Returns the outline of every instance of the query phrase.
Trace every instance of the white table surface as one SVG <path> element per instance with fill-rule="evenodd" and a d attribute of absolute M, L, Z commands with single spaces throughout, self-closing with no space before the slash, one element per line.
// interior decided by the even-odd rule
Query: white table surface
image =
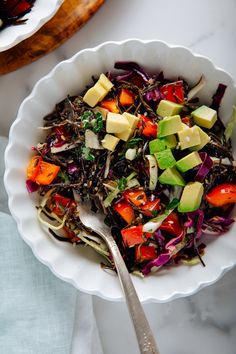
<path fill-rule="evenodd" d="M 76 34 L 61 47 L 36 62 L 17 71 L 0 77 L 0 135 L 8 135 L 9 127 L 14 120 L 21 102 L 29 94 L 37 80 L 46 74 L 60 61 L 68 58 L 81 49 L 94 46 L 108 40 L 119 40 L 129 38 L 154 39 L 160 39 L 174 44 L 186 46 L 195 52 L 210 57 L 216 65 L 226 70 L 236 79 L 236 0 L 172 0 L 168 1 L 154 0 L 108 0 L 89 22 Z M 145 309 L 158 342 L 162 354 L 236 354 L 236 269 L 229 272 L 215 284 L 202 290 L 197 294 L 183 299 L 179 299 L 166 304 L 145 304 Z M 126 308 L 123 303 L 111 303 L 94 296 L 93 301 L 93 308 L 103 348 L 105 354 L 136 354 L 138 351 Z M 75 327 L 72 353 L 80 353 Z"/>

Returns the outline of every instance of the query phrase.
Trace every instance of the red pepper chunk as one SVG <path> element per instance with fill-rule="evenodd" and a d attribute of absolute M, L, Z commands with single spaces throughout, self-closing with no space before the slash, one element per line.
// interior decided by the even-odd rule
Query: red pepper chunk
<path fill-rule="evenodd" d="M 118 201 L 114 206 L 115 211 L 130 225 L 135 218 L 135 216 L 134 211 L 132 207 L 127 201 L 123 200 L 124 201 Z"/>
<path fill-rule="evenodd" d="M 121 89 L 121 91 L 119 95 L 119 101 L 122 106 L 129 106 L 133 104 L 134 104 L 134 96 L 133 92 L 130 91 L 126 89 Z"/>
<path fill-rule="evenodd" d="M 143 115 L 140 115 L 140 119 L 137 126 L 139 130 L 140 128 L 143 136 L 152 137 L 156 138 L 157 136 L 157 128 L 158 128 L 156 123 L 151 119 Z"/>
<path fill-rule="evenodd" d="M 156 248 L 153 246 L 144 245 L 140 245 L 135 247 L 135 260 L 138 262 L 149 261 L 154 259 L 157 257 Z"/>
<path fill-rule="evenodd" d="M 142 214 L 146 215 L 147 216 L 154 217 L 155 212 L 159 211 L 161 208 L 160 203 L 160 199 L 158 198 L 156 198 L 152 201 L 148 200 L 145 204 L 140 207 Z"/>
<path fill-rule="evenodd" d="M 123 195 L 127 202 L 128 202 L 138 207 L 145 204 L 147 202 L 147 198 L 145 193 L 142 187 L 138 189 L 134 189 L 126 190 L 124 193 L 123 191 Z"/>
<path fill-rule="evenodd" d="M 208 203 L 216 207 L 221 207 L 228 204 L 232 203 L 236 203 L 236 184 L 223 183 L 215 187 L 206 195 L 206 199 Z"/>
<path fill-rule="evenodd" d="M 179 236 L 182 232 L 182 228 L 179 221 L 178 215 L 176 212 L 172 212 L 163 222 L 160 227 L 160 230 L 163 230 L 167 232 L 173 236 Z"/>
<path fill-rule="evenodd" d="M 63 216 L 68 209 L 71 208 L 75 208 L 76 206 L 76 202 L 69 198 L 63 196 L 57 193 L 53 196 L 52 201 L 51 209 L 56 215 L 61 216 Z"/>
<path fill-rule="evenodd" d="M 111 112 L 114 113 L 119 113 L 119 110 L 117 106 L 117 103 L 116 99 L 106 99 L 108 100 L 104 100 L 99 103 L 99 106 L 106 109 Z"/>
<path fill-rule="evenodd" d="M 190 128 L 192 125 L 191 117 L 187 116 L 185 117 L 184 117 L 181 119 L 182 123 L 183 123 L 189 126 Z"/>
<path fill-rule="evenodd" d="M 178 81 L 164 85 L 160 88 L 161 93 L 164 95 L 165 99 L 176 103 L 183 103 L 184 101 L 184 93 L 183 82 L 184 81 L 180 80 Z"/>
<path fill-rule="evenodd" d="M 80 239 L 72 230 L 65 226 L 64 225 L 63 229 L 66 235 L 72 244 L 73 243 L 79 241 Z"/>
<path fill-rule="evenodd" d="M 138 225 L 140 226 L 134 226 L 121 230 L 121 234 L 124 242 L 126 246 L 131 247 L 144 242 L 143 233 L 143 225 Z"/>

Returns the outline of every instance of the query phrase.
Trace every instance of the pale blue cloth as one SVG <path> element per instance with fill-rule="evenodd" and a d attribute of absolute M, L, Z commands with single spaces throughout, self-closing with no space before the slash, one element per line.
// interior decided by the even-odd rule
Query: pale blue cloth
<path fill-rule="evenodd" d="M 71 353 L 71 347 L 74 323 L 77 292 L 72 286 L 56 278 L 47 267 L 43 265 L 35 258 L 30 249 L 22 240 L 16 228 L 15 222 L 9 214 L 7 203 L 7 197 L 3 185 L 3 172 L 4 168 L 3 159 L 3 153 L 7 142 L 7 138 L 0 138 L 0 354 L 67 354 Z"/>

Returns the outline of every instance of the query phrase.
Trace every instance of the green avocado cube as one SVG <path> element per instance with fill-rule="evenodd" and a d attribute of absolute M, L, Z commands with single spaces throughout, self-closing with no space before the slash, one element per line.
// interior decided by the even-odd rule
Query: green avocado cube
<path fill-rule="evenodd" d="M 202 163 L 202 161 L 198 152 L 193 152 L 189 154 L 176 162 L 176 166 L 180 172 L 184 172 L 183 173 L 189 170 Z"/>
<path fill-rule="evenodd" d="M 163 184 L 178 186 L 185 186 L 185 182 L 183 178 L 179 172 L 177 171 L 175 167 L 171 167 L 173 168 L 167 168 L 159 177 L 159 181 L 162 185 Z"/>
<path fill-rule="evenodd" d="M 204 105 L 202 105 L 202 106 L 193 111 L 191 114 L 194 120 L 194 123 L 204 128 L 211 129 L 217 120 L 217 111 L 216 111 L 213 109 Z"/>
<path fill-rule="evenodd" d="M 181 212 L 191 212 L 196 210 L 200 207 L 204 190 L 202 183 L 198 182 L 190 182 L 184 187 L 178 207 L 178 211 Z"/>
<path fill-rule="evenodd" d="M 194 126 L 190 128 L 185 128 L 178 132 L 178 136 L 181 150 L 195 146 L 201 143 L 201 141 L 198 127 L 196 126 Z"/>
<path fill-rule="evenodd" d="M 202 149 L 210 140 L 210 136 L 201 129 L 200 127 L 196 126 L 195 126 L 199 134 L 200 138 L 200 144 L 198 144 L 190 148 L 190 150 L 192 150 L 197 151 Z"/>
<path fill-rule="evenodd" d="M 165 140 L 163 139 L 154 139 L 149 142 L 149 146 L 150 154 L 153 154 L 157 152 L 165 150 L 166 146 Z"/>
<path fill-rule="evenodd" d="M 162 151 L 160 151 L 154 154 L 155 157 L 158 163 L 158 165 L 160 169 L 164 169 L 172 167 L 176 164 L 176 161 L 172 153 L 171 148 L 170 150 L 169 148 Z"/>
<path fill-rule="evenodd" d="M 167 137 L 163 138 L 165 142 L 167 147 L 171 149 L 175 148 L 177 144 L 177 140 L 175 135 L 173 134 L 174 135 L 165 136 Z"/>
<path fill-rule="evenodd" d="M 175 116 L 167 117 L 166 117 L 159 121 L 158 126 L 158 137 L 164 137 L 175 134 L 176 133 L 181 130 L 182 130 L 182 123 L 181 119 L 179 115 L 173 115 Z"/>
<path fill-rule="evenodd" d="M 161 100 L 160 103 L 159 103 L 156 111 L 157 115 L 158 115 L 162 117 L 172 116 L 180 113 L 183 107 L 184 106 L 167 100 Z"/>

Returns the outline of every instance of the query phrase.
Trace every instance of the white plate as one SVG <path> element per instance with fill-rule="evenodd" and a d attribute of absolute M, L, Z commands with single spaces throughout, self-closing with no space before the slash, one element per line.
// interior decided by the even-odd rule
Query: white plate
<path fill-rule="evenodd" d="M 23 18 L 27 18 L 28 19 L 26 23 L 21 25 L 14 26 L 14 25 L 8 27 L 0 31 L 0 52 L 4 51 L 11 48 L 32 35 L 37 31 L 48 21 L 52 18 L 63 2 L 65 0 L 36 0 L 36 1 L 30 12 L 26 14 Z"/>
<path fill-rule="evenodd" d="M 66 61 L 61 62 L 46 76 L 37 83 L 29 97 L 25 99 L 19 110 L 17 118 L 11 127 L 9 143 L 5 155 L 6 170 L 4 179 L 9 198 L 9 207 L 17 223 L 19 231 L 25 241 L 32 249 L 36 257 L 50 268 L 55 275 L 64 280 L 69 282 L 82 291 L 100 296 L 110 300 L 120 300 L 122 296 L 118 278 L 101 269 L 99 256 L 87 248 L 83 247 L 74 247 L 51 238 L 43 231 L 36 218 L 35 200 L 36 196 L 29 196 L 25 187 L 25 170 L 31 154 L 31 146 L 40 141 L 40 131 L 37 127 L 42 126 L 42 118 L 53 110 L 55 104 L 69 94 L 78 94 L 91 80 L 91 76 L 113 69 L 114 61 L 119 60 L 130 60 L 137 61 L 146 68 L 164 71 L 165 77 L 174 78 L 181 75 L 191 84 L 196 83 L 203 73 L 206 77 L 207 85 L 202 91 L 200 96 L 203 102 L 210 103 L 212 95 L 220 82 L 228 86 L 220 110 L 221 117 L 224 121 L 228 119 L 231 113 L 232 107 L 236 102 L 236 88 L 231 77 L 226 72 L 215 67 L 209 59 L 193 54 L 186 48 L 174 46 L 158 41 L 127 40 L 122 42 L 108 42 L 92 49 L 85 49 Z M 206 265 L 205 269 L 200 265 L 190 267 L 183 265 L 163 270 L 144 279 L 132 277 L 141 301 L 154 301 L 163 302 L 176 298 L 193 294 L 201 288 L 214 282 L 236 263 L 235 224 L 227 234 L 217 238 L 211 237 L 208 244 L 204 258 Z"/>

